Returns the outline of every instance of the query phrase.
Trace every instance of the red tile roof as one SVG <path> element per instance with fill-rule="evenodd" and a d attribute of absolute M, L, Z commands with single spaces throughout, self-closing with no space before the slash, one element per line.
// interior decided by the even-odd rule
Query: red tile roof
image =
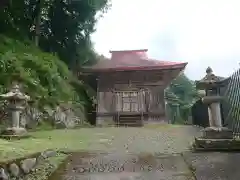
<path fill-rule="evenodd" d="M 121 71 L 140 70 L 145 70 L 176 69 L 184 69 L 187 64 L 187 63 L 174 62 L 166 61 L 162 61 L 148 58 L 147 53 L 147 49 L 141 49 L 139 50 L 131 50 L 113 51 L 109 51 L 112 55 L 110 59 L 102 60 L 93 66 L 84 68 L 84 69 L 88 69 L 94 71 Z"/>

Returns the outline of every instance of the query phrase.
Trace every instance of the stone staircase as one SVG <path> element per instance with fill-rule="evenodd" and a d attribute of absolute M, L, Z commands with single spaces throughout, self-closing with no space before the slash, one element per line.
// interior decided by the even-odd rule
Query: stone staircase
<path fill-rule="evenodd" d="M 143 126 L 143 123 L 141 119 L 141 115 L 120 115 L 119 118 L 115 118 L 116 120 L 115 119 L 116 126 L 120 126 L 133 127 L 139 127 Z"/>

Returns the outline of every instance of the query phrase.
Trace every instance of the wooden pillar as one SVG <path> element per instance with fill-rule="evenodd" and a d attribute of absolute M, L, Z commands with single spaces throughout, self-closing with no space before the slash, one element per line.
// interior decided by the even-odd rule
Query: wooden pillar
<path fill-rule="evenodd" d="M 142 125 L 144 122 L 143 123 L 144 119 L 144 118 L 143 114 L 145 110 L 144 103 L 144 90 L 142 89 L 141 88 L 139 92 L 137 93 L 139 94 L 138 98 L 139 96 L 138 100 L 138 104 L 139 108 L 138 108 L 141 114 L 141 119 L 142 123 L 141 121 Z"/>

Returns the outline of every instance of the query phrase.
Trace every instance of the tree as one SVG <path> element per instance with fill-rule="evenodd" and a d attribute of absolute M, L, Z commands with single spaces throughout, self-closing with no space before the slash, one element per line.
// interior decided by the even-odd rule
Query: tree
<path fill-rule="evenodd" d="M 74 1 L 60 0 L 26 0 L 22 1 L 13 1 L 6 6 L 4 8 L 0 13 L 0 19 L 1 27 L 0 33 L 7 34 L 12 37 L 18 37 L 27 38 L 34 40 L 36 45 L 40 47 L 43 50 L 48 52 L 55 53 L 72 69 L 82 64 L 81 60 L 86 63 L 87 58 L 89 63 L 93 55 L 94 56 L 92 45 L 90 40 L 90 36 L 95 30 L 94 26 L 97 20 L 97 13 L 104 13 L 109 7 L 111 3 L 107 0 L 94 0 L 90 2 L 89 0 Z"/>
<path fill-rule="evenodd" d="M 186 121 L 190 115 L 190 111 L 192 106 L 198 98 L 199 97 L 194 82 L 189 79 L 188 79 L 186 75 L 182 73 L 177 78 L 173 80 L 169 87 L 165 89 L 165 98 L 169 107 L 170 110 L 169 110 L 168 114 L 172 114 L 177 111 L 178 112 L 176 116 L 177 119 L 173 119 L 173 122 L 178 121 Z"/>

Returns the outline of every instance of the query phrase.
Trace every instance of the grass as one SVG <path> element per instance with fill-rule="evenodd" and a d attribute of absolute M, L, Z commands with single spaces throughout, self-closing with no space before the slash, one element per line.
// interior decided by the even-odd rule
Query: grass
<path fill-rule="evenodd" d="M 46 131 L 32 132 L 30 133 L 31 137 L 26 139 L 8 141 L 6 140 L 0 139 L 0 161 L 4 161 L 21 157 L 26 155 L 31 154 L 38 152 L 41 152 L 48 149 L 61 149 L 65 148 L 74 151 L 83 149 L 87 149 L 88 143 L 92 141 L 92 140 L 96 138 L 91 134 L 89 132 L 91 131 L 85 131 L 81 129 L 76 129 L 74 130 L 58 130 Z"/>

